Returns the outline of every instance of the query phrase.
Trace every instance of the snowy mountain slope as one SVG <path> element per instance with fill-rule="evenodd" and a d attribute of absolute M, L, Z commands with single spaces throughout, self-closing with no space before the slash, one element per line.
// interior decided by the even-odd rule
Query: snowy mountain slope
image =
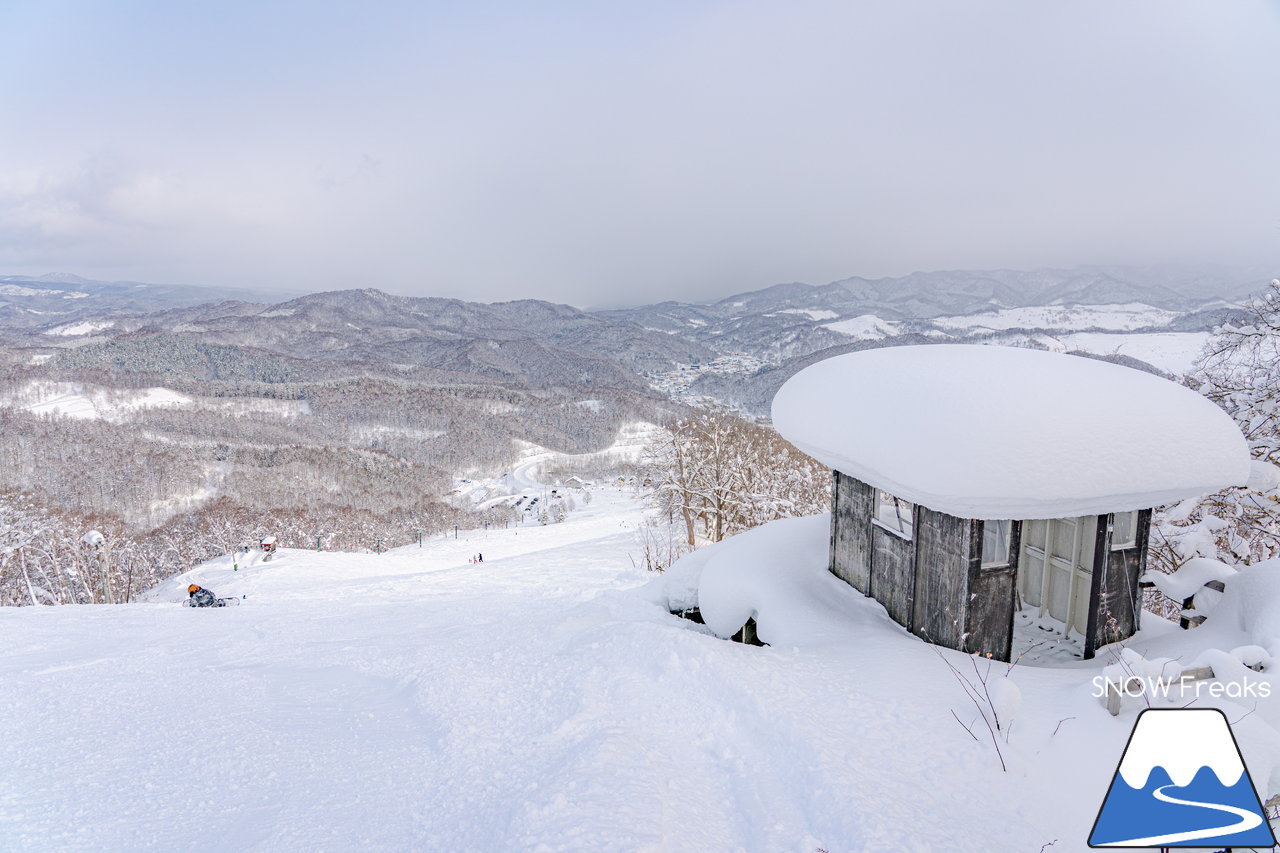
<path fill-rule="evenodd" d="M 24 386 L 8 393 L 0 393 L 0 406 L 15 406 L 37 414 L 59 415 L 80 419 L 105 419 L 122 423 L 138 410 L 172 408 L 210 410 L 236 415 L 260 413 L 286 418 L 311 412 L 305 400 L 280 400 L 252 397 L 195 397 L 161 387 L 142 389 L 117 389 L 72 383 L 31 381 Z"/>
<path fill-rule="evenodd" d="M 1104 331 L 1149 332 L 1203 332 L 1235 314 L 1242 296 L 1265 286 L 1272 273 L 1256 268 L 1198 267 L 1113 267 L 1032 270 L 938 271 L 884 279 L 853 278 L 818 286 L 790 282 L 704 304 L 662 303 L 658 305 L 598 312 L 605 316 L 627 320 L 712 347 L 722 353 L 741 352 L 776 364 L 855 341 L 915 335 L 958 340 L 1038 333 L 1061 334 Z"/>
<path fill-rule="evenodd" d="M 120 282 L 97 281 L 74 275 L 53 273 L 39 276 L 0 275 L 0 328 L 29 329 L 61 323 L 73 329 L 80 320 L 98 319 L 117 314 L 136 314 L 229 299 L 253 298 L 254 292 L 241 288 L 223 287 L 211 288 L 180 285 L 160 285 L 126 281 Z M 83 331 L 67 331 L 66 334 L 87 334 Z"/>
<path fill-rule="evenodd" d="M 934 318 L 932 322 L 943 329 L 985 329 L 995 331 L 1014 329 L 1062 328 L 1069 329 L 1096 329 L 1114 331 L 1123 331 L 1166 326 L 1180 314 L 1141 303 L 1123 303 L 1104 305 L 1062 305 L 1004 308 L 965 315 Z"/>
<path fill-rule="evenodd" d="M 1013 676 L 1024 701 L 1004 750 L 1011 771 L 1002 774 L 990 745 L 975 742 L 954 721 L 973 710 L 937 653 L 890 622 L 880 607 L 827 576 L 825 633 L 764 649 L 727 643 L 657 607 L 630 559 L 639 509 L 628 493 L 606 489 L 563 524 L 463 533 L 380 555 L 287 551 L 271 562 L 217 560 L 173 580 L 132 606 L 5 609 L 0 616 L 7 654 L 0 658 L 0 827 L 6 850 L 155 849 L 313 851 L 373 849 L 596 851 L 942 851 L 1040 850 L 1080 851 L 1129 731 L 1089 696 L 1089 681 L 1104 662 L 1054 669 L 1018 668 Z M 246 595 L 238 608 L 193 611 L 176 604 L 192 579 L 224 595 Z M 779 542 L 759 553 L 821 553 L 827 524 L 820 518 L 775 527 L 815 538 L 815 548 Z M 1248 756 L 1259 756 L 1266 725 L 1255 715 L 1236 731 Z M 1159 632 L 1134 647 L 1164 643 Z M 1271 770 L 1253 766 L 1261 785 Z"/>
<path fill-rule="evenodd" d="M 712 354 L 705 346 L 630 323 L 589 314 L 568 306 L 533 300 L 486 304 L 451 299 L 405 297 L 367 288 L 311 294 L 277 304 L 229 301 L 129 315 L 116 314 L 97 323 L 57 323 L 41 330 L 47 336 L 105 333 L 102 337 L 178 335 L 209 345 L 246 345 L 291 357 L 304 352 L 309 359 L 328 361 L 405 363 L 538 383 L 581 379 L 616 386 L 639 384 L 632 371 L 668 367 L 678 359 L 696 361 Z"/>

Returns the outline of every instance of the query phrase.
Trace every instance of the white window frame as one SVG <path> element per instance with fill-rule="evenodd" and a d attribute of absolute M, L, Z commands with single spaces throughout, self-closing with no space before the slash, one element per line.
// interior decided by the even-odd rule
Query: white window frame
<path fill-rule="evenodd" d="M 882 490 L 875 489 L 871 517 L 873 524 L 906 541 L 912 541 L 914 533 L 914 515 L 915 505 Z M 894 519 L 898 522 L 897 528 L 891 523 L 882 519 L 886 515 Z"/>
<path fill-rule="evenodd" d="M 981 569 L 1006 567 L 1011 565 L 1013 520 L 983 520 L 983 537 L 981 561 Z M 1006 525 L 1006 534 L 1003 540 L 1004 546 L 1003 559 L 989 561 L 985 559 L 988 533 L 992 525 Z"/>
<path fill-rule="evenodd" d="M 1112 513 L 1112 536 L 1110 550 L 1114 551 L 1131 549 L 1137 547 L 1138 517 L 1138 510 Z M 1117 537 L 1123 528 L 1121 518 L 1127 518 L 1127 537 L 1122 540 Z"/>

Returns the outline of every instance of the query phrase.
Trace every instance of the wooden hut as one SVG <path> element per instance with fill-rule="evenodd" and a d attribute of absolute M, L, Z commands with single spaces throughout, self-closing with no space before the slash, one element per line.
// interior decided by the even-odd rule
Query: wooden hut
<path fill-rule="evenodd" d="M 793 444 L 834 469 L 830 563 L 831 572 L 883 604 L 892 618 L 928 641 L 1009 661 L 1019 612 L 1027 622 L 1056 625 L 1090 658 L 1100 646 L 1131 636 L 1140 626 L 1141 598 L 1138 583 L 1145 566 L 1152 508 L 1247 482 L 1251 471 L 1248 447 L 1233 420 L 1201 395 L 1157 376 L 1094 359 L 1019 348 L 941 345 L 876 349 L 843 355 L 806 367 L 780 388 L 773 405 L 775 427 Z"/>

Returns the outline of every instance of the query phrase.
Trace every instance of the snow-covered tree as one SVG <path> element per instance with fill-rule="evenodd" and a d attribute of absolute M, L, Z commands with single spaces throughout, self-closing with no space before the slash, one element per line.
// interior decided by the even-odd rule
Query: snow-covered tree
<path fill-rule="evenodd" d="M 652 489 L 656 509 L 670 521 L 682 521 L 688 546 L 695 547 L 699 536 L 711 543 L 774 519 L 820 513 L 830 506 L 830 470 L 794 448 L 773 430 L 727 412 L 701 411 L 665 430 L 646 450 L 646 476 Z"/>
<path fill-rule="evenodd" d="M 1226 323 L 1215 330 L 1187 381 L 1230 414 L 1243 432 L 1255 458 L 1280 465 L 1280 279 L 1245 304 L 1243 319 Z M 1242 487 L 1219 492 L 1201 501 L 1183 502 L 1157 515 L 1151 558 L 1155 566 L 1171 571 L 1193 556 L 1229 559 L 1248 564 L 1280 555 L 1280 495 Z"/>

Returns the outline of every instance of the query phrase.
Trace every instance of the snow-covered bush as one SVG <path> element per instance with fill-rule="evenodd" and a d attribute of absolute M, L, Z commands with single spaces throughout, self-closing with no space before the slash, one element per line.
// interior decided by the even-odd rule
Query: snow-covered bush
<path fill-rule="evenodd" d="M 648 571 L 662 572 L 690 551 L 689 545 L 678 535 L 677 525 L 652 518 L 646 518 L 638 527 L 636 533 L 636 541 L 639 551 L 638 564 Z"/>

